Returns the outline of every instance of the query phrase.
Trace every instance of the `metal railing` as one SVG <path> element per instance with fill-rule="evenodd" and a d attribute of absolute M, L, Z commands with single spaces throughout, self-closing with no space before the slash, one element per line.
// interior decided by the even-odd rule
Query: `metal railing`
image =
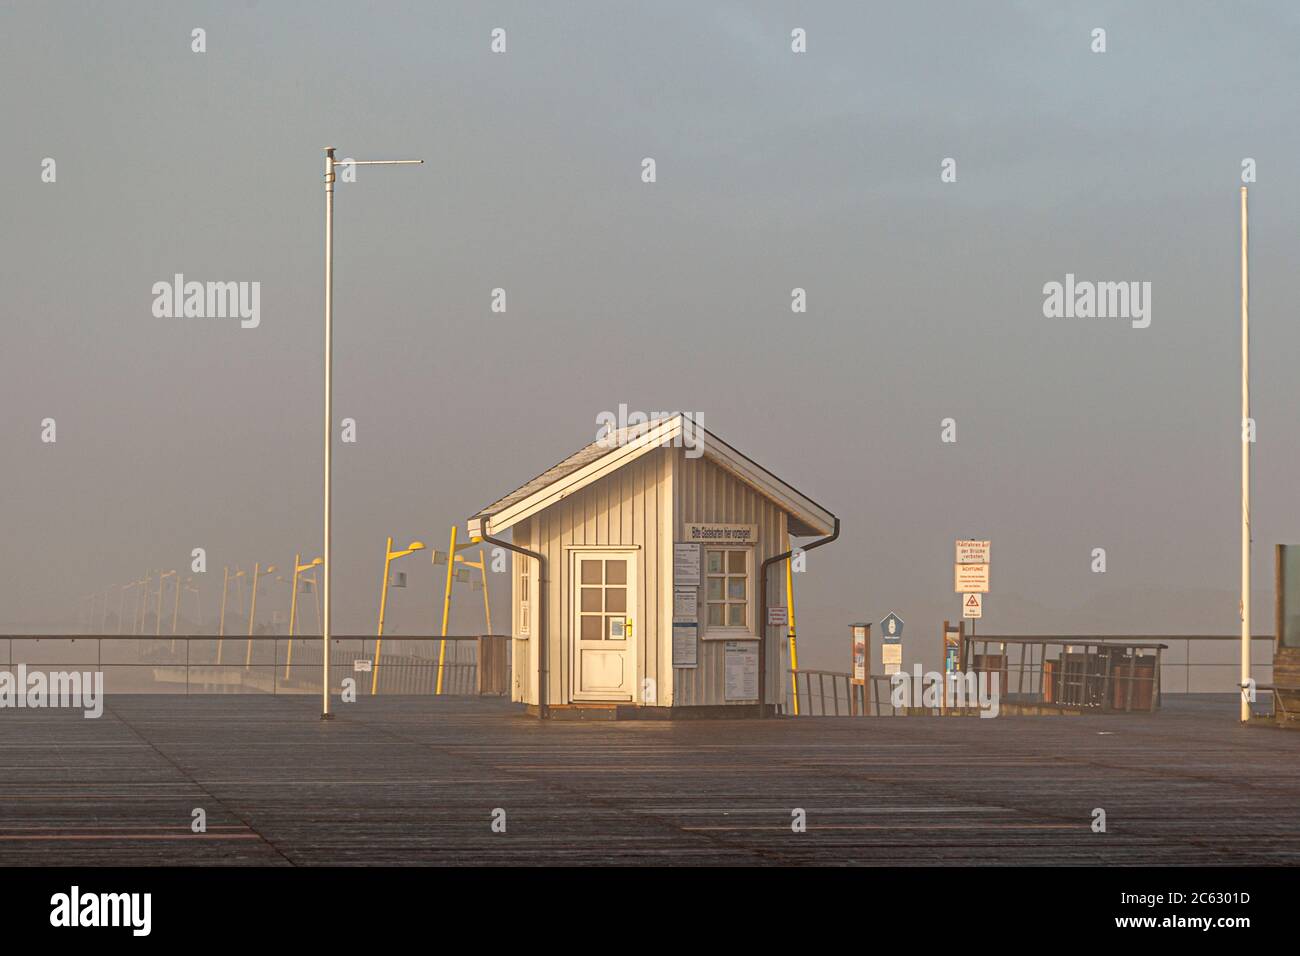
<path fill-rule="evenodd" d="M 1171 660 L 1167 654 L 1163 663 L 1167 693 L 1235 693 L 1240 685 L 1239 635 L 1170 635 L 1156 638 L 1169 644 L 1171 650 L 1182 649 L 1182 660 Z M 1251 638 L 1252 673 L 1258 684 L 1268 684 L 1272 678 L 1275 638 L 1270 635 L 1256 635 Z M 1200 657 L 1207 649 L 1224 652 L 1222 660 L 1192 660 L 1194 649 Z M 1177 673 L 1180 667 L 1182 671 L 1180 680 Z M 1193 686 L 1194 673 L 1198 679 Z"/>
<path fill-rule="evenodd" d="M 25 667 L 28 671 L 93 669 L 105 674 L 106 690 L 112 693 L 321 693 L 322 653 L 321 637 L 184 635 L 160 637 L 125 635 L 0 635 L 7 646 L 7 668 Z M 378 666 L 373 659 L 375 637 L 331 637 L 331 691 L 342 692 L 344 679 L 352 677 L 358 697 L 376 694 L 434 694 L 441 671 L 443 696 L 505 696 L 510 691 L 509 637 L 501 635 L 386 636 Z M 445 640 L 446 654 L 438 660 Z M 109 674 L 122 675 L 109 683 Z M 85 651 L 93 643 L 93 656 Z"/>
<path fill-rule="evenodd" d="M 989 675 L 997 674 L 1000 700 L 1011 703 L 1105 712 L 1152 712 L 1160 707 L 1166 688 L 1166 670 L 1183 667 L 1179 692 L 1192 693 L 1191 668 L 1228 668 L 1237 666 L 1234 661 L 1192 661 L 1192 649 L 1206 642 L 1236 642 L 1240 639 L 1224 635 L 1114 636 L 1036 635 L 1026 636 L 982 635 L 966 638 L 961 657 L 962 671 L 976 676 L 977 686 L 991 687 Z M 899 712 L 893 705 L 889 676 L 869 674 L 870 695 L 863 684 L 854 684 L 847 672 L 801 669 L 792 672 L 782 712 L 801 716 L 893 715 Z M 1183 661 L 1168 661 L 1165 656 L 1170 644 L 1181 642 L 1184 652 Z M 1269 663 L 1255 663 L 1257 671 L 1271 669 L 1271 636 L 1255 636 L 1253 642 L 1269 642 Z M 1211 689 L 1221 692 L 1236 692 L 1236 678 L 1224 687 Z"/>
<path fill-rule="evenodd" d="M 854 684 L 849 673 L 802 668 L 788 671 L 793 679 L 793 690 L 787 690 L 787 698 L 781 713 L 793 716 L 797 712 L 798 716 L 887 716 L 897 713 L 891 702 L 889 677 L 884 675 L 870 675 L 871 693 L 867 695 L 867 684 Z M 797 695 L 797 708 L 793 705 Z"/>
<path fill-rule="evenodd" d="M 1156 710 L 1161 704 L 1161 658 L 1168 645 L 1148 638 L 1032 637 L 968 637 L 963 653 L 963 669 L 980 675 L 998 674 L 1002 700 L 1011 703 L 1036 703 L 1071 709 L 1130 712 Z M 1048 660 L 1049 650 L 1056 654 Z"/>
<path fill-rule="evenodd" d="M 1041 663 L 1041 644 L 1079 646 L 1100 644 L 1135 646 L 1161 644 L 1165 650 L 1160 654 L 1158 683 L 1162 693 L 1237 693 L 1240 684 L 1239 635 L 982 635 L 970 639 L 982 643 L 1015 645 L 1017 655 L 1035 652 L 1022 649 L 1025 644 L 1039 646 L 1038 659 Z M 1270 635 L 1256 635 L 1251 638 L 1252 658 L 1252 675 L 1260 685 L 1271 681 L 1275 639 Z M 1020 662 L 1018 658 L 1011 661 L 1011 671 L 1017 671 Z M 1222 651 L 1218 660 L 1211 659 L 1216 651 Z M 1181 650 L 1181 658 L 1170 654 Z"/>

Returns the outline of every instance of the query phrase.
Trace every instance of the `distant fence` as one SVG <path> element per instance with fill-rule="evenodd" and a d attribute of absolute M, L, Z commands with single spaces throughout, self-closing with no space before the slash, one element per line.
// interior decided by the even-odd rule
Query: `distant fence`
<path fill-rule="evenodd" d="M 1044 643 L 1082 646 L 1088 644 L 1161 644 L 1167 647 L 1160 660 L 1159 686 L 1164 693 L 1239 693 L 1240 675 L 1240 635 L 980 635 L 972 640 L 982 643 L 1008 643 L 1012 654 L 1011 669 L 1015 670 L 1019 664 L 1018 655 L 1033 652 L 1024 650 Z M 1251 637 L 1252 675 L 1258 684 L 1271 683 L 1275 640 L 1272 635 L 1256 635 Z"/>
<path fill-rule="evenodd" d="M 321 693 L 323 656 L 321 637 L 187 635 L 152 637 L 117 635 L 0 635 L 7 653 L 5 666 L 11 671 L 22 664 L 29 670 L 95 670 L 105 673 L 105 690 L 110 693 L 259 693 L 268 694 Z M 342 692 L 344 679 L 353 678 L 358 696 L 377 694 L 427 695 L 436 693 L 441 672 L 441 694 L 460 696 L 506 696 L 510 687 L 509 637 L 501 635 L 384 636 L 379 661 L 375 660 L 375 637 L 331 637 L 330 678 L 332 692 Z"/>
<path fill-rule="evenodd" d="M 962 650 L 961 669 L 979 674 L 997 674 L 1002 700 L 1012 703 L 1033 703 L 1073 709 L 1124 712 L 1157 710 L 1162 698 L 1162 655 L 1169 645 L 1150 636 L 1097 638 L 1053 635 L 1049 637 L 995 636 L 968 637 Z"/>
<path fill-rule="evenodd" d="M 1164 694 L 1237 693 L 1240 680 L 1239 635 L 968 635 L 962 654 L 964 672 L 998 673 L 1001 698 L 1010 703 L 1038 703 L 1078 709 L 1129 711 L 1158 709 Z M 864 685 L 853 685 L 848 672 L 808 669 L 789 671 L 780 712 L 787 715 L 811 716 L 892 715 L 899 711 L 892 706 L 889 676 L 870 674 L 871 696 L 864 705 Z M 1252 636 L 1252 675 L 1261 687 L 1272 682 L 1274 639 L 1271 635 Z"/>

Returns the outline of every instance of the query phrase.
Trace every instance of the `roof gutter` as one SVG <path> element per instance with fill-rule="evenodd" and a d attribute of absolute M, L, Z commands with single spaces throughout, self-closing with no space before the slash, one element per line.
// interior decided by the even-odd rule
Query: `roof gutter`
<path fill-rule="evenodd" d="M 491 516 L 480 519 L 480 540 L 537 561 L 538 571 L 535 581 L 533 598 L 538 609 L 538 622 L 536 638 L 537 645 L 538 690 L 538 716 L 543 718 L 547 716 L 548 661 L 546 637 L 546 562 L 543 554 L 491 536 L 488 532 Z"/>
<path fill-rule="evenodd" d="M 758 613 L 762 615 L 760 630 L 763 638 L 759 643 L 759 706 L 760 716 L 766 716 L 765 700 L 767 667 L 767 624 L 766 620 L 768 569 L 772 565 L 790 558 L 796 550 L 805 553 L 836 540 L 840 532 L 840 519 L 836 516 L 832 533 L 801 548 L 796 548 L 768 558 L 763 561 L 760 572 L 760 599 Z"/>

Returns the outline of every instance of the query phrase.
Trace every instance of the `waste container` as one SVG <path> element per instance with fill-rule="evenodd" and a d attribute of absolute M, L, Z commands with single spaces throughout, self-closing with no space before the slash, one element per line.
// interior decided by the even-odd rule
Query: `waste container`
<path fill-rule="evenodd" d="M 1139 655 L 1134 662 L 1131 655 L 1125 654 L 1113 659 L 1111 673 L 1112 694 L 1111 705 L 1114 710 L 1125 710 L 1148 711 L 1152 709 L 1155 680 L 1155 668 L 1156 660 L 1155 656 Z M 1130 703 L 1129 696 L 1129 687 L 1132 682 L 1132 698 Z M 1131 665 L 1133 669 L 1131 682 L 1129 674 Z"/>
<path fill-rule="evenodd" d="M 1008 679 L 1007 656 L 1003 654 L 973 654 L 972 659 L 972 669 L 977 673 L 979 693 L 987 699 L 992 698 L 991 680 L 990 675 L 994 673 L 998 674 L 997 681 L 997 692 L 1000 698 L 1008 694 Z"/>

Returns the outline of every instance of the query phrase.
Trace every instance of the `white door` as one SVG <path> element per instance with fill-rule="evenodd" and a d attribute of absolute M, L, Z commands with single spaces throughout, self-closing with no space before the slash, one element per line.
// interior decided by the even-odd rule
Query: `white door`
<path fill-rule="evenodd" d="M 578 701 L 630 701 L 634 699 L 636 650 L 635 551 L 587 551 L 573 551 L 573 590 L 570 620 L 573 668 L 573 700 Z"/>

